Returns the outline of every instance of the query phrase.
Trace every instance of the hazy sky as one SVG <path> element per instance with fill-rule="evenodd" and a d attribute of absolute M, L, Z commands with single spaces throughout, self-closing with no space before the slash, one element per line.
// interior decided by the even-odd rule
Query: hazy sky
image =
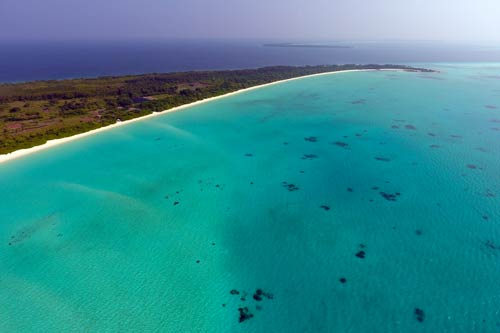
<path fill-rule="evenodd" d="M 500 0 L 0 0 L 0 39 L 44 39 L 49 38 L 66 39 L 71 38 L 80 39 L 177 38 L 256 38 L 307 39 L 401 39 L 466 40 L 500 40 Z"/>

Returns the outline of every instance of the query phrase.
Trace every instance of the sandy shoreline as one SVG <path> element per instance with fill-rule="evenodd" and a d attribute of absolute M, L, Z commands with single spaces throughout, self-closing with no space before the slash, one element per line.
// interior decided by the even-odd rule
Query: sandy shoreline
<path fill-rule="evenodd" d="M 201 100 L 166 110 L 152 113 L 147 115 L 113 124 L 86 132 L 63 138 L 51 140 L 48 141 L 44 144 L 25 149 L 21 149 L 7 154 L 0 155 L 0 164 L 9 161 L 22 157 L 59 145 L 76 140 L 121 126 L 127 125 L 131 123 L 154 117 L 161 116 L 168 113 L 178 111 L 198 105 L 210 102 L 216 100 L 236 95 L 242 93 L 290 81 L 319 76 L 350 72 L 371 71 L 401 71 L 401 69 L 362 69 L 358 70 L 347 70 L 321 73 L 309 75 L 283 80 L 243 89 L 222 95 Z"/>

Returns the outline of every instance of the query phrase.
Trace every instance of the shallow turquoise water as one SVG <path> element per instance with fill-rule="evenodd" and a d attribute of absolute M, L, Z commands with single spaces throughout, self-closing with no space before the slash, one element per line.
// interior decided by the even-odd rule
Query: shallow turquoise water
<path fill-rule="evenodd" d="M 0 331 L 151 331 L 184 332 L 496 332 L 500 330 L 500 64 L 427 64 L 443 72 L 436 74 L 382 72 L 348 73 L 298 80 L 254 91 L 122 127 L 0 165 Z M 245 307 L 254 316 L 240 324 L 238 308 Z M 261 302 L 252 298 L 258 287 L 264 291 Z"/>

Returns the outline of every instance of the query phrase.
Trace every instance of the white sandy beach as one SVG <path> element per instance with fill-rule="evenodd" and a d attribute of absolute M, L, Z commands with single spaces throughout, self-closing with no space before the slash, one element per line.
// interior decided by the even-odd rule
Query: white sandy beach
<path fill-rule="evenodd" d="M 159 112 L 154 112 L 148 115 L 120 122 L 86 132 L 63 138 L 51 140 L 48 141 L 44 144 L 25 149 L 21 149 L 7 154 L 0 155 L 0 163 L 3 163 L 44 150 L 59 145 L 76 140 L 121 126 L 124 126 L 134 122 L 141 121 L 153 117 L 161 116 L 168 113 L 182 110 L 191 107 L 216 100 L 257 89 L 290 81 L 313 77 L 350 72 L 371 71 L 401 71 L 401 69 L 367 69 L 365 70 L 347 70 L 321 73 L 304 76 L 278 81 L 240 90 L 222 95 L 205 99 Z"/>

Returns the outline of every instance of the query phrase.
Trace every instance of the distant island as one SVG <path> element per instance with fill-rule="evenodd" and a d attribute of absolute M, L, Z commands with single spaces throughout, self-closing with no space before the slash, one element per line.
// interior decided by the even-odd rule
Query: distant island
<path fill-rule="evenodd" d="M 53 80 L 11 84 L 0 84 L 0 154 L 5 154 L 21 149 L 41 145 L 51 140 L 70 136 L 124 121 L 198 101 L 248 88 L 283 80 L 316 74 L 349 70 L 375 70 L 388 69 L 425 72 L 433 72 L 431 70 L 398 65 L 372 65 L 333 65 L 296 67 L 280 66 L 241 70 L 182 72 L 177 73 L 153 74 L 113 77 L 103 77 L 92 79 Z"/>
<path fill-rule="evenodd" d="M 282 43 L 270 43 L 268 44 L 263 44 L 264 47 L 272 47 L 293 48 L 327 48 L 346 49 L 353 48 L 352 46 L 342 45 L 320 44 L 312 44 Z"/>

